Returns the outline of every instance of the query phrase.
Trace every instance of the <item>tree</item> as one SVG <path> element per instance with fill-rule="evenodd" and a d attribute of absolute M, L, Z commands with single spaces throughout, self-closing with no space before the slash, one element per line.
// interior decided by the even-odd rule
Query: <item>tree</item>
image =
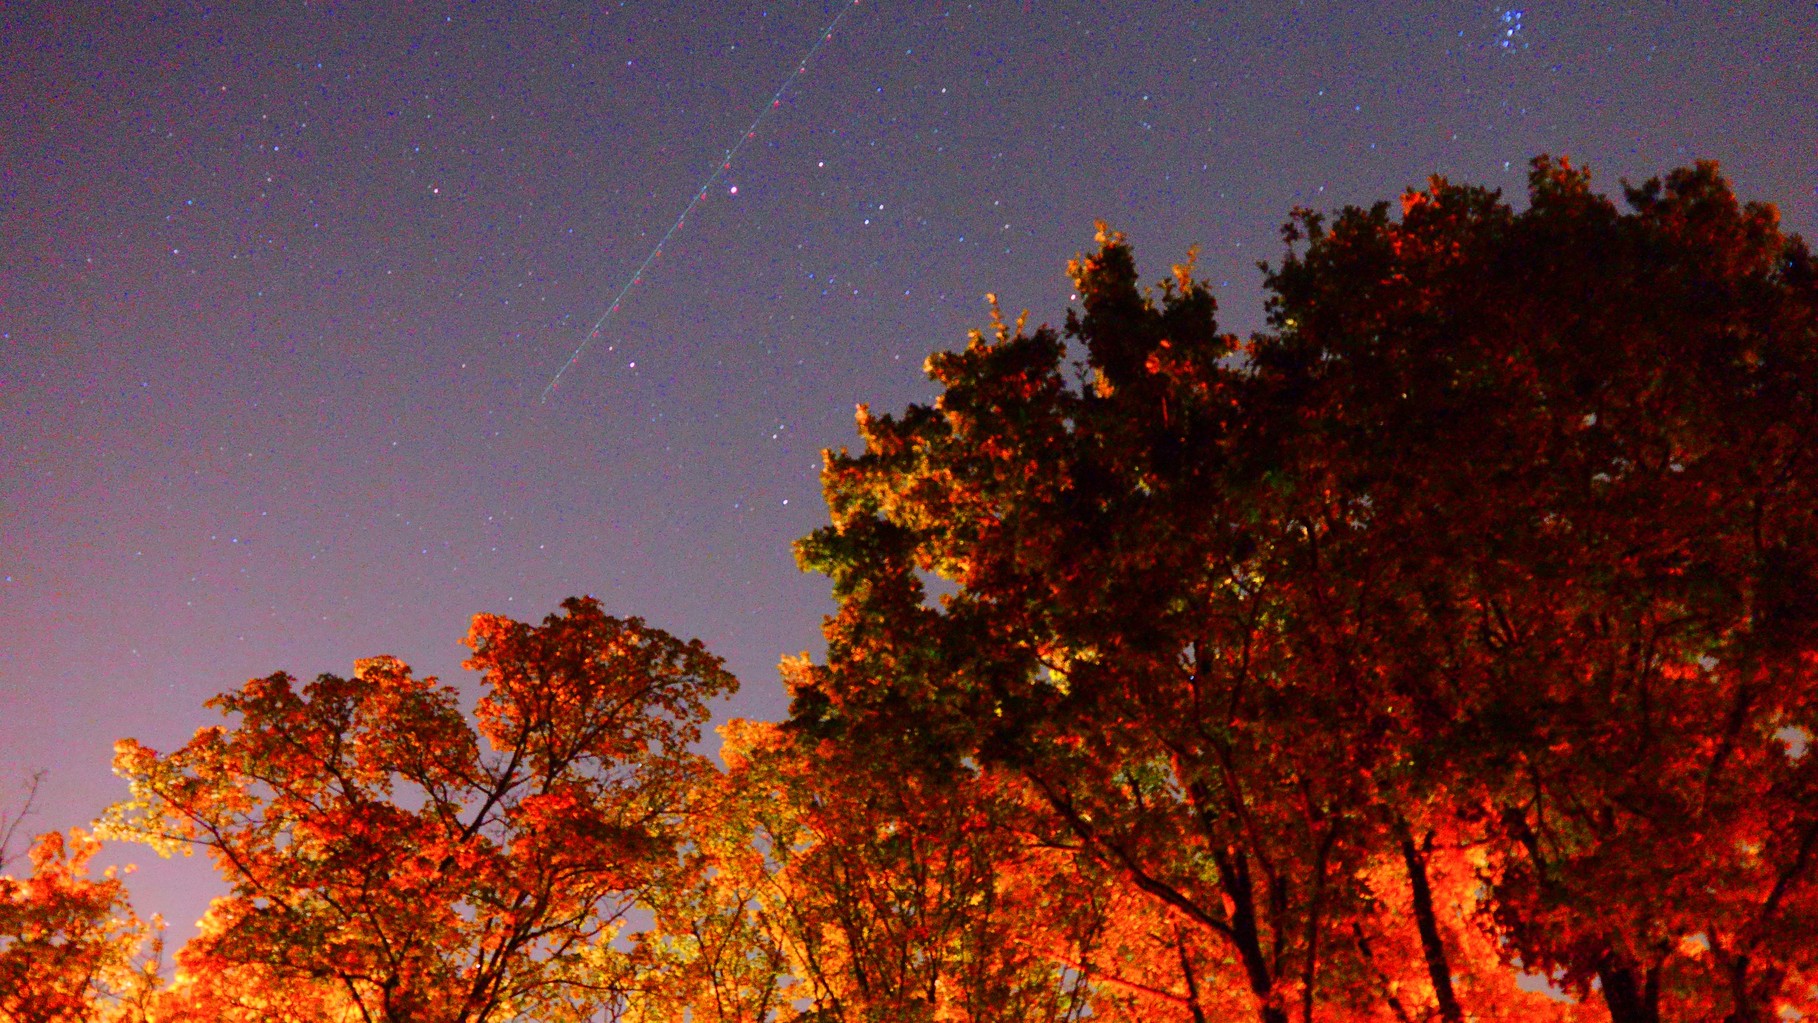
<path fill-rule="evenodd" d="M 65 835 L 54 831 L 39 836 L 29 855 L 31 874 L 22 878 L 0 875 L 0 1023 L 84 1023 L 106 1019 L 133 1018 L 131 1012 L 150 991 L 156 978 L 156 922 L 142 923 L 127 904 L 125 887 L 112 868 L 97 879 L 88 875 L 88 864 L 100 847 L 97 841 L 79 830 Z"/>
<path fill-rule="evenodd" d="M 1405 197 L 1399 224 L 1383 208 L 1344 211 L 1329 228 L 1314 214 L 1297 215 L 1289 240 L 1306 244 L 1269 277 L 1277 332 L 1254 345 L 1261 405 L 1278 410 L 1269 444 L 1305 521 L 1348 524 L 1324 531 L 1323 556 L 1341 560 L 1320 626 L 1350 632 L 1375 652 L 1373 699 L 1407 706 L 1406 771 L 1418 792 L 1444 793 L 1453 819 L 1486 841 L 1495 923 L 1511 954 L 1582 995 L 1595 983 L 1615 1019 L 1652 1022 L 1664 1014 L 1745 1020 L 1813 1010 L 1815 764 L 1786 745 L 1813 727 L 1818 485 L 1811 456 L 1818 363 L 1818 289 L 1804 244 L 1779 232 L 1772 207 L 1739 204 L 1711 163 L 1627 191 L 1630 214 L 1590 191 L 1588 175 L 1544 158 L 1535 162 L 1528 209 L 1516 214 L 1492 192 L 1444 183 Z"/>
<path fill-rule="evenodd" d="M 713 769 L 690 750 L 708 713 L 706 701 L 736 687 L 715 657 L 642 622 L 605 616 L 592 599 L 570 599 L 539 627 L 488 614 L 474 618 L 467 667 L 482 673 L 477 730 L 462 715 L 456 693 L 387 656 L 359 661 L 352 679 L 325 674 L 299 691 L 285 674 L 255 680 L 210 702 L 234 723 L 202 729 L 184 748 L 163 756 L 129 739 L 119 744 L 116 767 L 132 784 L 133 798 L 109 811 L 107 831 L 167 851 L 202 846 L 233 889 L 210 909 L 202 934 L 181 952 L 169 1013 L 247 1019 L 322 1018 L 477 1023 L 505 1018 L 586 1019 L 621 1008 L 626 965 L 611 943 L 629 910 L 674 870 L 679 823 L 698 781 Z"/>
<path fill-rule="evenodd" d="M 1192 935 L 1178 953 L 1196 1000 L 1273 1022 L 1338 1010 L 1356 1018 L 1570 1015 L 1575 1010 L 1513 984 L 1519 967 L 1604 1003 L 1617 1020 L 1653 1021 L 1663 1012 L 1764 1020 L 1783 1008 L 1811 1012 L 1816 760 L 1793 751 L 1813 729 L 1814 476 L 1810 457 L 1818 302 L 1804 245 L 1777 232 L 1770 208 L 1738 205 L 1711 165 L 1630 191 L 1631 214 L 1590 193 L 1586 176 L 1541 159 L 1521 214 L 1492 192 L 1435 182 L 1392 221 L 1386 206 L 1293 220 L 1288 258 L 1268 275 L 1274 330 L 1245 344 L 1216 331 L 1212 298 L 1185 267 L 1148 298 L 1121 237 L 1101 231 L 1099 251 L 1071 267 L 1082 305 L 1061 333 L 1004 325 L 928 362 L 941 398 L 892 418 L 859 410 L 865 452 L 830 454 L 824 479 L 833 522 L 800 543 L 802 561 L 834 581 L 828 656 L 797 685 L 792 728 L 830 743 L 885 742 L 891 769 L 953 774 L 971 765 L 1024 787 L 1052 837 Z M 930 576 L 956 591 L 930 603 Z M 1069 375 L 1068 339 L 1085 358 Z"/>
<path fill-rule="evenodd" d="M 865 731 L 898 739 L 896 761 L 940 773 L 968 760 L 1015 778 L 1045 812 L 1048 841 L 1072 847 L 1088 870 L 1111 873 L 1172 920 L 1183 936 L 1151 955 L 1184 963 L 1193 1016 L 1245 1011 L 1268 1023 L 1311 1014 L 1322 975 L 1332 997 L 1356 1000 L 1335 978 L 1361 974 L 1354 942 L 1333 941 L 1366 906 L 1354 884 L 1373 831 L 1366 780 L 1380 743 L 1344 693 L 1291 672 L 1271 569 L 1291 548 L 1287 527 L 1243 495 L 1257 486 L 1239 441 L 1245 378 L 1229 361 L 1237 342 L 1216 330 L 1212 297 L 1182 266 L 1153 302 L 1137 289 L 1134 262 L 1120 237 L 1101 231 L 1099 253 L 1072 265 L 1084 315 L 1069 315 L 1067 333 L 1086 353 L 1078 387 L 1068 383 L 1060 334 L 997 322 L 992 336 L 975 333 L 965 352 L 934 355 L 929 372 L 946 389 L 934 407 L 913 407 L 899 419 L 859 412 L 865 454 L 830 456 L 825 481 L 834 523 L 802 542 L 803 564 L 831 574 L 840 611 L 828 624 L 829 661 L 798 686 L 793 720 L 804 732 L 844 741 Z M 958 587 L 935 608 L 925 602 L 922 574 L 936 574 Z"/>
<path fill-rule="evenodd" d="M 1060 1021 L 1084 1018 L 1089 1010 L 1081 978 L 1058 963 L 1077 962 L 1103 925 L 1077 910 L 1083 899 L 1057 899 L 1052 872 L 1025 869 L 1043 851 L 1020 845 L 1012 831 L 992 823 L 1016 809 L 984 798 L 976 785 L 910 777 L 886 778 L 857 770 L 853 749 L 799 741 L 775 726 L 740 721 L 723 728 L 727 768 L 711 812 L 700 816 L 692 884 L 669 888 L 657 905 L 657 926 L 644 937 L 661 1019 L 732 1021 L 799 1019 L 818 1023 L 917 1020 Z"/>

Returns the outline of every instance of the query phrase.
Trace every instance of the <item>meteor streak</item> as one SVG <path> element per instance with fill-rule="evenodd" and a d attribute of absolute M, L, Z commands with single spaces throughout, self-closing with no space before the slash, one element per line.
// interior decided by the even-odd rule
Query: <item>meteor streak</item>
<path fill-rule="evenodd" d="M 605 324 L 620 308 L 632 288 L 639 283 L 669 241 L 679 230 L 696 207 L 730 167 L 739 153 L 756 135 L 765 118 L 773 111 L 780 108 L 783 96 L 832 36 L 839 23 L 861 0 L 850 0 L 821 31 L 813 44 L 777 89 L 766 106 L 761 108 L 745 131 L 726 152 L 717 166 L 701 185 L 692 198 L 598 318 L 589 332 L 543 390 L 540 401 L 545 404 L 567 370 L 576 363 L 592 341 L 599 336 Z"/>

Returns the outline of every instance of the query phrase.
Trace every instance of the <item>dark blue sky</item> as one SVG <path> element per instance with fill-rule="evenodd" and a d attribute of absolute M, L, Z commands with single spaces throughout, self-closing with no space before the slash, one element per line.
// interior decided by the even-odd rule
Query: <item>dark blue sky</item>
<path fill-rule="evenodd" d="M 1261 326 L 1260 260 L 1276 258 L 1288 209 L 1390 199 L 1434 173 L 1521 192 L 1534 153 L 1568 154 L 1609 188 L 1703 158 L 1720 160 L 1743 197 L 1777 202 L 1788 226 L 1811 237 L 1818 222 L 1818 13 L 1810 3 L 1613 5 L 1061 3 L 862 0 L 845 19 L 546 404 L 537 395 L 845 2 L 345 5 L 288 1 L 257 6 L 8 4 L 0 18 L 0 539 L 0 807 L 33 771 L 46 770 L 32 831 L 82 824 L 124 792 L 108 770 L 112 741 L 127 734 L 167 750 L 214 718 L 201 701 L 258 674 L 350 671 L 353 658 L 394 652 L 425 672 L 457 678 L 467 617 L 482 610 L 538 618 L 576 592 L 710 645 L 746 682 L 729 714 L 776 718 L 786 705 L 774 668 L 778 655 L 816 648 L 826 585 L 796 571 L 788 544 L 820 522 L 819 450 L 852 442 L 855 402 L 889 410 L 930 395 L 921 360 L 986 322 L 985 292 L 1058 324 L 1070 298 L 1063 267 L 1103 218 L 1127 234 L 1151 277 L 1196 245 L 1231 331 Z M 167 912 L 181 941 L 211 888 L 207 869 L 118 849 L 145 867 L 133 885 L 141 908 Z"/>

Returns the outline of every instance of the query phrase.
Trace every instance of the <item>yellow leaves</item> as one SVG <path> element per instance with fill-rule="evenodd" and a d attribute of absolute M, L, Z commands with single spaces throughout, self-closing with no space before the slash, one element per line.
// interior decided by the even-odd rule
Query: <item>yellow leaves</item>
<path fill-rule="evenodd" d="M 736 773 L 747 768 L 754 754 L 776 748 L 784 741 L 782 728 L 775 723 L 733 718 L 717 728 L 716 732 L 722 739 L 720 755 L 728 770 Z M 795 659 L 785 658 L 784 675 L 788 676 L 788 662 Z"/>
<path fill-rule="evenodd" d="M 114 773 L 123 777 L 130 777 L 143 773 L 147 767 L 157 760 L 157 753 L 134 739 L 122 738 L 115 743 Z"/>
<path fill-rule="evenodd" d="M 182 786 L 184 780 L 169 769 L 156 752 L 130 738 L 116 742 L 114 773 L 128 780 L 131 797 L 109 808 L 95 826 L 99 838 L 138 841 L 149 846 L 162 858 L 178 853 L 189 856 L 196 833 L 194 822 L 182 816 L 170 818 L 160 812 L 170 792 Z M 206 738 L 198 732 L 198 740 Z"/>
<path fill-rule="evenodd" d="M 419 688 L 422 684 L 411 678 L 409 666 L 394 656 L 384 655 L 376 657 L 355 660 L 355 676 L 359 681 L 383 688 L 389 686 L 396 687 Z"/>

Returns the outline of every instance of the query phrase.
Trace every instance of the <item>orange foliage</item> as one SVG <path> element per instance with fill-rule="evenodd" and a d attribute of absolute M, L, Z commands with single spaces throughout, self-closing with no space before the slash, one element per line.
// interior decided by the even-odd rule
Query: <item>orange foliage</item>
<path fill-rule="evenodd" d="M 127 904 L 124 885 L 111 868 L 99 879 L 88 876 L 88 863 L 99 850 L 99 843 L 79 830 L 66 836 L 52 831 L 40 836 L 30 853 L 31 873 L 23 879 L 0 875 L 0 1020 L 4 1023 L 73 1023 L 127 1017 L 153 984 L 150 969 L 156 953 L 155 927 L 141 923 Z"/>
<path fill-rule="evenodd" d="M 388 656 L 360 661 L 353 679 L 324 675 L 299 692 L 284 674 L 258 679 L 211 702 L 238 722 L 201 730 L 185 748 L 164 756 L 128 739 L 119 745 L 117 769 L 132 781 L 134 799 L 109 811 L 109 831 L 167 850 L 201 845 L 234 890 L 211 908 L 202 933 L 182 950 L 167 1010 L 191 1017 L 475 1022 L 531 1015 L 544 1019 L 586 1019 L 620 1004 L 624 967 L 610 940 L 643 893 L 673 870 L 676 829 L 698 779 L 711 769 L 691 751 L 709 699 L 735 686 L 714 657 L 639 621 L 608 618 L 592 600 L 572 600 L 538 627 L 484 614 L 474 619 L 471 668 L 483 672 L 479 735 L 463 720 L 456 694 Z"/>

